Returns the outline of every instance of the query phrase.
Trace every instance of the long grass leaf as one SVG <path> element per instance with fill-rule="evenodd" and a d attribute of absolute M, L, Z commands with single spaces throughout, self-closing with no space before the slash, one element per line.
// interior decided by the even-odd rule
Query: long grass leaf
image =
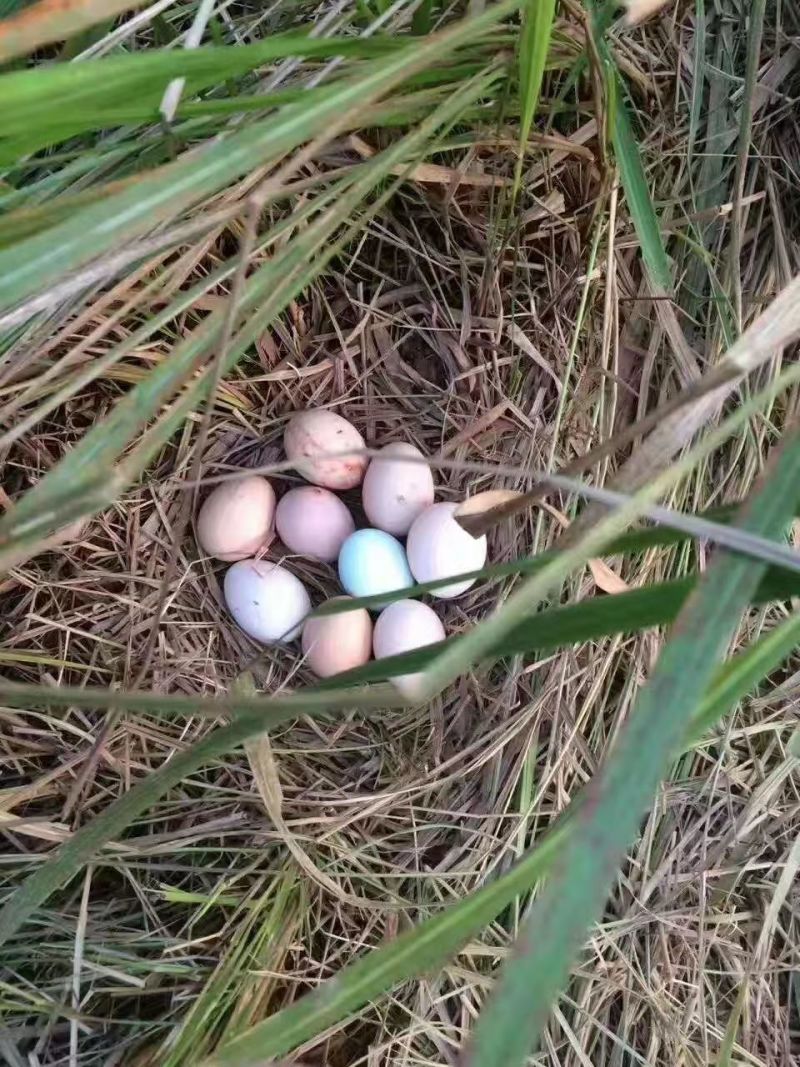
<path fill-rule="evenodd" d="M 41 46 L 62 40 L 96 23 L 123 12 L 144 6 L 147 0 L 39 0 L 39 2 L 0 23 L 0 63 L 4 63 L 13 58 L 33 51 Z"/>
<path fill-rule="evenodd" d="M 205 148 L 202 152 L 192 151 L 154 177 L 143 178 L 137 185 L 75 214 L 73 218 L 0 253 L 0 309 L 6 309 L 120 243 L 154 228 L 158 223 L 219 190 L 238 177 L 323 132 L 340 128 L 344 115 L 358 112 L 416 73 L 450 55 L 479 32 L 516 10 L 522 0 L 504 0 L 474 18 L 465 20 L 421 42 L 416 41 L 390 56 L 365 64 L 357 78 L 341 82 L 311 108 L 303 101 L 286 106 L 274 117 L 238 131 Z"/>
<path fill-rule="evenodd" d="M 476 1028 L 465 1063 L 473 1067 L 521 1067 L 545 1027 L 554 999 L 566 980 L 569 968 L 592 922 L 598 919 L 626 845 L 633 839 L 642 814 L 685 733 L 763 570 L 759 564 L 733 555 L 718 556 L 683 611 L 649 681 L 639 697 L 611 755 L 589 785 L 582 814 L 559 859 L 559 865 L 534 904 L 519 941 Z M 785 443 L 745 511 L 742 526 L 767 536 L 780 536 L 793 510 L 786 499 L 800 475 L 800 439 L 795 432 Z"/>

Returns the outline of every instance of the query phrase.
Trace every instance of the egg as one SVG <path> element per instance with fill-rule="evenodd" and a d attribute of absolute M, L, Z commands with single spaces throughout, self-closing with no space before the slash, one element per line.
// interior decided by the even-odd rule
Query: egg
<path fill-rule="evenodd" d="M 419 515 L 410 528 L 407 540 L 407 557 L 413 577 L 420 583 L 444 579 L 452 575 L 479 569 L 485 564 L 487 549 L 486 536 L 474 538 L 460 526 L 453 515 L 458 506 L 454 503 L 442 502 L 433 505 Z M 470 588 L 476 579 L 458 581 L 432 591 L 432 595 L 442 598 L 456 597 Z"/>
<path fill-rule="evenodd" d="M 235 621 L 249 636 L 264 644 L 293 640 L 299 633 L 304 619 L 311 609 L 310 597 L 298 578 L 283 566 L 262 560 L 246 559 L 233 564 L 227 571 L 224 581 L 224 594 L 227 605 Z"/>
<path fill-rule="evenodd" d="M 376 529 L 363 529 L 355 532 L 344 542 L 339 556 L 338 567 L 340 581 L 346 592 L 357 597 L 389 593 L 413 584 L 413 580 L 402 544 L 390 534 Z"/>
<path fill-rule="evenodd" d="M 318 677 L 325 678 L 362 665 L 369 660 L 372 647 L 372 621 L 366 609 L 356 609 L 351 611 L 318 617 L 311 617 L 305 623 L 302 634 L 302 649 L 308 664 Z M 335 601 L 347 601 L 348 597 L 335 597 Z"/>
<path fill-rule="evenodd" d="M 196 527 L 199 544 L 206 554 L 224 561 L 233 561 L 251 557 L 269 544 L 272 538 L 275 509 L 275 493 L 270 483 L 262 477 L 248 476 L 227 481 L 216 487 L 203 502 L 197 517 Z"/>
<path fill-rule="evenodd" d="M 350 422 L 334 412 L 322 409 L 297 413 L 290 419 L 284 435 L 284 446 L 287 457 L 308 481 L 330 489 L 343 490 L 356 487 L 361 484 L 368 461 L 367 456 L 355 455 L 326 458 L 332 453 L 365 449 L 365 444 L 361 435 Z"/>
<path fill-rule="evenodd" d="M 446 635 L 441 621 L 432 609 L 422 602 L 413 600 L 400 600 L 391 604 L 382 611 L 375 624 L 373 635 L 373 647 L 375 658 L 379 659 L 403 653 L 441 641 Z M 406 696 L 412 696 L 418 691 L 422 674 L 418 672 L 392 677 L 392 681 Z"/>
<path fill-rule="evenodd" d="M 345 504 L 329 490 L 314 486 L 307 486 L 291 490 L 282 497 L 277 506 L 275 517 L 277 531 L 285 546 L 292 552 L 327 562 L 337 560 L 343 542 L 355 529 L 354 521 Z"/>
<path fill-rule="evenodd" d="M 403 456 L 423 460 L 422 453 L 413 445 L 405 443 L 392 443 L 383 448 L 379 457 L 374 458 L 367 469 L 362 488 L 362 500 L 365 513 L 373 526 L 397 536 L 405 536 L 414 520 L 419 514 L 434 502 L 434 485 L 430 468 L 423 462 L 403 462 Z"/>

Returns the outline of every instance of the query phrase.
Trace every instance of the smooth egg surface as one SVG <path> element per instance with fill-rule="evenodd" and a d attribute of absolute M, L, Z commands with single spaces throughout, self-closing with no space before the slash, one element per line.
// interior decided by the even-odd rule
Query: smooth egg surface
<path fill-rule="evenodd" d="M 275 520 L 278 534 L 286 547 L 292 552 L 330 563 L 337 559 L 343 543 L 354 531 L 355 525 L 352 517 L 344 502 L 328 490 L 317 486 L 306 486 L 291 490 L 282 497 L 277 506 Z"/>
<path fill-rule="evenodd" d="M 224 596 L 232 616 L 239 626 L 251 637 L 264 644 L 293 640 L 299 633 L 304 619 L 311 609 L 310 598 L 301 581 L 283 566 L 261 560 L 247 559 L 236 563 L 228 569 L 224 581 Z"/>
<path fill-rule="evenodd" d="M 271 484 L 262 477 L 251 476 L 221 483 L 211 492 L 202 505 L 197 517 L 196 527 L 199 544 L 206 554 L 224 561 L 233 561 L 252 556 L 268 545 L 272 538 L 275 509 L 275 494 Z"/>
<path fill-rule="evenodd" d="M 302 634 L 302 650 L 311 669 L 321 679 L 361 666 L 369 660 L 372 647 L 372 622 L 368 612 L 363 608 L 332 615 L 309 618 L 305 623 Z M 335 601 L 347 601 L 348 597 L 335 597 Z"/>
<path fill-rule="evenodd" d="M 330 489 L 343 490 L 361 485 L 368 462 L 367 457 L 358 455 L 326 458 L 332 453 L 364 449 L 365 445 L 363 438 L 353 425 L 341 416 L 331 411 L 319 409 L 314 411 L 298 412 L 289 421 L 284 436 L 284 446 L 287 457 L 308 481 Z"/>
<path fill-rule="evenodd" d="M 463 529 L 453 517 L 458 504 L 446 502 L 434 504 L 419 515 L 412 525 L 407 538 L 407 557 L 411 571 L 417 582 L 436 581 L 457 574 L 481 568 L 486 560 L 487 544 L 485 535 L 475 539 Z M 441 598 L 451 598 L 462 594 L 474 584 L 475 579 L 459 581 L 431 591 L 431 595 Z"/>
<path fill-rule="evenodd" d="M 355 532 L 344 542 L 338 559 L 338 568 L 341 584 L 348 593 L 355 597 L 368 596 L 392 592 L 413 584 L 413 580 L 402 544 L 390 534 L 376 529 L 363 529 Z"/>
<path fill-rule="evenodd" d="M 432 608 L 420 601 L 410 600 L 400 600 L 389 605 L 381 613 L 376 621 L 373 634 L 373 649 L 376 660 L 433 644 L 444 639 L 445 631 L 442 623 Z M 392 677 L 392 682 L 407 695 L 412 696 L 419 687 L 420 672 Z"/>
<path fill-rule="evenodd" d="M 405 536 L 416 517 L 433 503 L 434 495 L 433 477 L 430 468 L 423 462 L 404 462 L 402 457 L 412 457 L 419 460 L 423 459 L 422 453 L 413 445 L 397 442 L 385 446 L 381 451 L 381 455 L 372 460 L 366 472 L 362 490 L 362 500 L 365 513 L 373 526 L 397 536 Z"/>

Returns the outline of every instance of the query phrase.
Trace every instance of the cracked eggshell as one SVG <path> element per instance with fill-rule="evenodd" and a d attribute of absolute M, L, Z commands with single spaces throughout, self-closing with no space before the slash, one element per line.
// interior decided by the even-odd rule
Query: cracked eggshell
<path fill-rule="evenodd" d="M 326 678 L 363 665 L 370 659 L 372 645 L 372 622 L 368 612 L 361 608 L 333 615 L 309 618 L 304 625 L 302 636 L 302 649 L 309 666 L 318 677 Z M 335 601 L 348 601 L 350 597 L 335 597 Z"/>
<path fill-rule="evenodd" d="M 269 544 L 274 535 L 275 493 L 270 483 L 262 477 L 250 476 L 228 481 L 217 486 L 204 501 L 197 516 L 196 526 L 198 542 L 207 555 L 225 561 L 240 560 L 254 555 Z"/>
<path fill-rule="evenodd" d="M 420 601 L 412 600 L 400 600 L 391 604 L 383 610 L 376 621 L 373 633 L 373 650 L 376 659 L 389 657 L 439 642 L 445 638 L 444 626 L 432 608 Z M 398 689 L 407 696 L 412 697 L 419 691 L 421 672 L 416 672 L 391 678 Z"/>
<path fill-rule="evenodd" d="M 275 520 L 278 534 L 286 547 L 292 552 L 326 562 L 331 562 L 337 559 L 343 543 L 355 530 L 354 521 L 344 502 L 328 490 L 315 486 L 306 486 L 291 490 L 282 497 L 277 506 Z"/>
<path fill-rule="evenodd" d="M 287 457 L 299 472 L 310 482 L 334 490 L 345 490 L 361 485 L 368 462 L 367 456 L 359 455 L 326 458 L 329 454 L 365 448 L 365 443 L 361 435 L 352 424 L 341 416 L 331 411 L 319 409 L 314 411 L 298 412 L 289 421 L 284 436 L 284 446 Z"/>
<path fill-rule="evenodd" d="M 310 597 L 298 578 L 283 566 L 262 560 L 247 559 L 236 563 L 228 569 L 224 581 L 224 597 L 231 614 L 236 622 L 250 637 L 264 644 L 287 642 L 298 636 L 304 619 L 311 609 Z"/>
<path fill-rule="evenodd" d="M 442 502 L 433 505 L 420 514 L 409 530 L 406 549 L 410 570 L 418 583 L 440 580 L 464 572 L 480 569 L 485 563 L 487 551 L 486 536 L 474 538 L 464 530 L 453 516 L 458 507 L 456 503 Z M 469 589 L 474 583 L 474 578 L 450 584 L 430 592 L 432 596 L 449 599 L 458 596 Z"/>
<path fill-rule="evenodd" d="M 386 445 L 381 451 L 381 455 L 372 460 L 366 472 L 362 490 L 362 500 L 365 513 L 373 526 L 397 536 L 405 536 L 417 516 L 433 503 L 434 495 L 433 477 L 430 468 L 424 462 L 403 462 L 403 457 L 413 457 L 419 461 L 424 458 L 421 452 L 411 444 L 397 442 Z"/>

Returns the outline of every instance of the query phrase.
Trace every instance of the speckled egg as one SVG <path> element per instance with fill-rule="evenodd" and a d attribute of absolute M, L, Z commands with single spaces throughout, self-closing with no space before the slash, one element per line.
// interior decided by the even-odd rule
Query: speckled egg
<path fill-rule="evenodd" d="M 366 609 L 356 609 L 351 611 L 325 616 L 309 618 L 305 623 L 302 634 L 302 649 L 309 666 L 318 677 L 326 678 L 365 664 L 370 658 L 372 646 L 372 621 Z M 335 601 L 347 601 L 348 597 L 335 597 Z"/>
<path fill-rule="evenodd" d="M 228 569 L 224 581 L 224 594 L 227 605 L 235 621 L 249 636 L 264 644 L 290 641 L 298 636 L 304 619 L 311 609 L 310 597 L 298 578 L 283 566 L 262 560 L 247 559 L 236 563 Z"/>
<path fill-rule="evenodd" d="M 342 545 L 348 536 L 354 532 L 355 526 L 352 516 L 343 501 L 328 490 L 315 486 L 306 486 L 291 490 L 282 497 L 277 506 L 275 518 L 277 531 L 286 548 L 295 553 L 330 563 L 337 559 Z"/>
<path fill-rule="evenodd" d="M 338 559 L 338 568 L 341 584 L 348 593 L 356 597 L 376 595 L 393 592 L 413 584 L 413 579 L 409 569 L 404 548 L 398 540 L 386 532 L 374 529 L 363 529 L 355 532 L 344 542 Z"/>
<path fill-rule="evenodd" d="M 372 460 L 365 474 L 362 491 L 362 500 L 365 513 L 373 526 L 398 536 L 405 536 L 416 517 L 434 502 L 434 487 L 431 469 L 423 462 L 404 462 L 404 456 L 422 461 L 424 457 L 416 447 L 410 444 L 397 442 L 383 447 L 380 456 Z"/>
<path fill-rule="evenodd" d="M 386 607 L 376 621 L 373 634 L 373 648 L 376 659 L 386 658 L 439 642 L 445 638 L 445 631 L 442 623 L 432 608 L 420 601 L 410 600 L 399 600 Z M 419 688 L 421 674 L 417 672 L 391 678 L 393 682 L 406 696 L 413 696 Z"/>
<path fill-rule="evenodd" d="M 330 456 L 349 450 L 361 450 L 366 447 L 361 435 L 350 422 L 332 411 L 318 409 L 313 411 L 297 412 L 289 421 L 284 436 L 284 446 L 287 457 L 308 481 L 330 489 L 343 490 L 355 487 L 361 484 L 369 460 L 364 455 Z"/>
<path fill-rule="evenodd" d="M 204 501 L 197 516 L 196 527 L 199 545 L 206 554 L 225 561 L 240 560 L 254 555 L 269 544 L 272 539 L 275 510 L 275 493 L 270 483 L 262 477 L 248 476 L 227 481 L 216 487 Z"/>
<path fill-rule="evenodd" d="M 444 579 L 452 575 L 479 569 L 485 564 L 487 549 L 486 536 L 474 538 L 462 528 L 453 516 L 458 504 L 442 502 L 433 505 L 420 514 L 410 528 L 407 540 L 407 557 L 411 571 L 416 581 L 420 583 Z M 468 579 L 447 585 L 433 591 L 431 595 L 442 598 L 456 597 L 470 588 L 476 579 Z"/>

